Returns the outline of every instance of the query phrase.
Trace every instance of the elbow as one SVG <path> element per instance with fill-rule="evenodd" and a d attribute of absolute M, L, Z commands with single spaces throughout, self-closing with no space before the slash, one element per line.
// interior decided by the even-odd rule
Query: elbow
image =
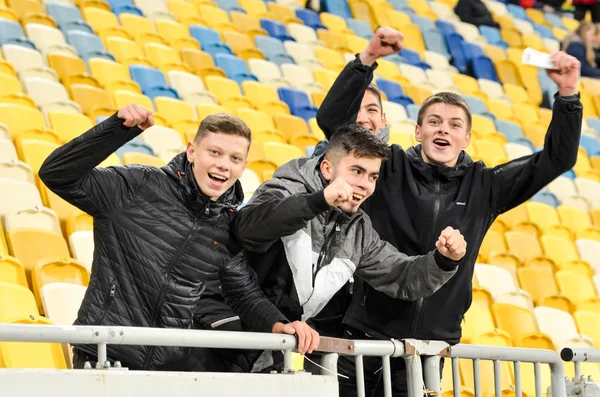
<path fill-rule="evenodd" d="M 47 187 L 51 188 L 55 185 L 57 181 L 58 175 L 54 170 L 54 161 L 52 153 L 44 162 L 38 171 L 38 175 L 40 179 Z"/>

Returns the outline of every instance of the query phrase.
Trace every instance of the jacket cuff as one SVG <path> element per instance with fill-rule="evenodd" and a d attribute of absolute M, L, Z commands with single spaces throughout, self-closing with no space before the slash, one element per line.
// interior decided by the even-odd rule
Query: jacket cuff
<path fill-rule="evenodd" d="M 580 100 L 580 95 L 578 92 L 576 95 L 566 96 L 560 96 L 557 91 L 554 96 L 555 100 L 554 106 L 554 110 L 559 110 L 566 113 L 581 113 L 583 110 L 583 106 Z"/>
<path fill-rule="evenodd" d="M 320 191 L 307 195 L 306 198 L 309 206 L 312 212 L 316 215 L 326 211 L 329 209 L 329 205 L 325 199 L 324 190 L 320 190 Z"/>
<path fill-rule="evenodd" d="M 351 62 L 354 68 L 365 72 L 372 72 L 378 67 L 378 63 L 376 62 L 371 66 L 365 65 L 361 62 L 360 57 L 360 53 L 356 53 L 358 54 L 355 54 L 355 59 Z"/>
<path fill-rule="evenodd" d="M 454 271 L 459 265 L 462 261 L 463 260 L 455 261 L 454 261 L 444 256 L 437 250 L 435 250 L 434 257 L 437 264 L 442 270 L 449 271 Z"/>
<path fill-rule="evenodd" d="M 101 132 L 109 131 L 114 134 L 113 128 L 119 128 L 125 133 L 122 137 L 123 141 L 127 142 L 139 135 L 143 132 L 138 126 L 132 127 L 127 127 L 123 125 L 124 120 L 118 117 L 118 111 L 111 116 L 107 119 L 103 121 L 98 125 L 101 126 Z"/>

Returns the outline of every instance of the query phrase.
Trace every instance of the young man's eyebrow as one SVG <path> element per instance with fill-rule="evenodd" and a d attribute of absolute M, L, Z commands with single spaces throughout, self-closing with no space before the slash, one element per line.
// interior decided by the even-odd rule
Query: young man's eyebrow
<path fill-rule="evenodd" d="M 369 103 L 364 106 L 367 107 L 375 106 L 379 108 L 379 104 L 376 102 L 372 103 Z"/>
<path fill-rule="evenodd" d="M 442 118 L 440 115 L 436 114 L 431 114 L 426 116 L 427 117 L 434 117 L 439 119 L 443 119 Z M 452 120 L 456 120 L 464 122 L 464 120 L 460 117 L 453 117 L 449 119 Z"/>
<path fill-rule="evenodd" d="M 359 165 L 355 164 L 353 165 L 351 165 L 350 168 L 354 168 L 360 170 L 361 172 L 365 172 L 366 170 L 365 168 Z"/>

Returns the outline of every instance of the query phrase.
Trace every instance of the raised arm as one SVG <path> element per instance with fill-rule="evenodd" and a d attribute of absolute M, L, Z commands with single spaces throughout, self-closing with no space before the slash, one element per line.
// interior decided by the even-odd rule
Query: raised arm
<path fill-rule="evenodd" d="M 362 99 L 367 88 L 373 78 L 373 71 L 377 68 L 376 61 L 379 57 L 389 55 L 399 51 L 402 47 L 403 36 L 392 28 L 382 27 L 376 31 L 368 47 L 357 56 L 355 60 L 347 64 L 328 92 L 318 111 L 316 118 L 318 124 L 328 139 L 343 125 L 356 122 Z"/>
<path fill-rule="evenodd" d="M 408 256 L 400 252 L 388 242 L 381 240 L 368 221 L 364 237 L 366 247 L 361 260 L 355 272 L 356 276 L 360 277 L 377 290 L 395 298 L 412 301 L 432 295 L 455 274 L 462 258 L 466 251 L 466 243 L 460 232 L 449 227 L 442 232 L 436 244 L 437 249 L 425 255 L 415 256 Z"/>
<path fill-rule="evenodd" d="M 490 201 L 492 210 L 497 213 L 502 213 L 524 202 L 553 180 L 573 167 L 576 162 L 582 125 L 583 109 L 576 86 L 579 78 L 580 63 L 573 57 L 561 52 L 553 54 L 554 62 L 560 69 L 549 72 L 550 77 L 557 83 L 559 90 L 555 97 L 552 119 L 545 137 L 543 150 L 532 155 L 517 159 L 489 170 L 492 180 Z"/>
<path fill-rule="evenodd" d="M 145 175 L 142 168 L 117 167 L 113 168 L 95 168 L 120 147 L 138 135 L 153 124 L 151 113 L 138 105 L 128 105 L 117 113 L 73 140 L 57 149 L 46 159 L 39 171 L 40 178 L 49 189 L 65 200 L 93 216 L 106 214 L 122 206 L 124 202 L 134 194 Z"/>

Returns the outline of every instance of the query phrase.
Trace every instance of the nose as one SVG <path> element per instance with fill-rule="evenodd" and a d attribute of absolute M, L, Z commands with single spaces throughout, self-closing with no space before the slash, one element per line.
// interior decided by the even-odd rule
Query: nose
<path fill-rule="evenodd" d="M 369 122 L 369 118 L 368 120 L 367 113 L 363 110 L 362 110 L 358 113 L 357 120 L 357 124 L 361 125 L 368 124 Z"/>
<path fill-rule="evenodd" d="M 216 164 L 220 171 L 225 171 L 229 170 L 230 163 L 228 157 L 226 156 L 222 156 L 218 159 L 217 164 Z"/>

